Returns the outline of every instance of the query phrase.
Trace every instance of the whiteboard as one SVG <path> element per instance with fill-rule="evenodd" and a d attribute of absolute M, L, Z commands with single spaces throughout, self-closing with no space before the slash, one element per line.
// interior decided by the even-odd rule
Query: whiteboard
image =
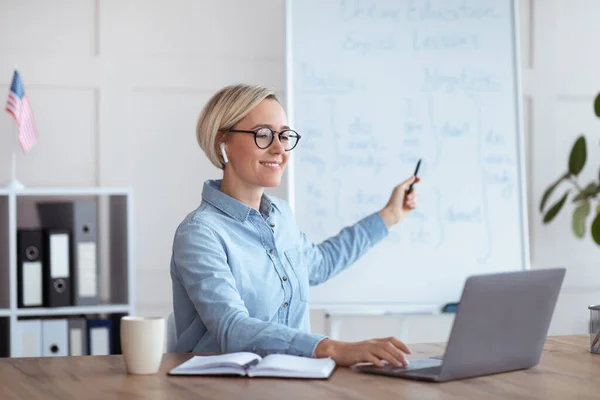
<path fill-rule="evenodd" d="M 393 187 L 411 175 L 421 157 L 418 208 L 390 230 L 390 234 L 346 270 L 322 285 L 310 288 L 311 306 L 436 305 L 459 301 L 465 279 L 472 274 L 529 269 L 519 65 L 515 3 L 508 0 L 381 0 L 288 0 L 286 24 L 287 105 L 289 121 L 302 137 L 292 156 L 289 174 L 289 198 L 301 230 L 314 242 L 319 242 L 385 206 Z"/>

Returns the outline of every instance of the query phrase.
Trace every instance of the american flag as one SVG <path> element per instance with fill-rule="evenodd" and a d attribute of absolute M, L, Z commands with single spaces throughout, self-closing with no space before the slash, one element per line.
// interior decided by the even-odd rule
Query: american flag
<path fill-rule="evenodd" d="M 25 94 L 23 84 L 19 73 L 15 70 L 5 110 L 12 115 L 16 121 L 19 132 L 18 137 L 19 143 L 23 151 L 27 153 L 37 142 L 38 137 L 32 111 L 28 100 Z"/>

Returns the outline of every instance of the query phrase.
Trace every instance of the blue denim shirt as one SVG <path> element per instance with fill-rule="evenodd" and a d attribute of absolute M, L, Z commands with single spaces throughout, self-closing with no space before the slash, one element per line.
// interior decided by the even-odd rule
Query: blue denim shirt
<path fill-rule="evenodd" d="M 349 266 L 376 243 L 387 235 L 388 229 L 378 213 L 373 213 L 352 226 L 346 227 L 337 235 L 319 244 L 312 244 L 299 229 L 289 205 L 283 200 L 263 195 L 259 212 L 220 191 L 220 181 L 207 181 L 204 185 L 201 205 L 181 222 L 175 233 L 170 270 L 173 288 L 174 313 L 177 335 L 176 352 L 226 352 L 251 351 L 263 356 L 273 353 L 280 353 L 313 357 L 316 346 L 326 336 L 311 333 L 309 314 L 309 285 L 317 285 L 328 280 Z"/>

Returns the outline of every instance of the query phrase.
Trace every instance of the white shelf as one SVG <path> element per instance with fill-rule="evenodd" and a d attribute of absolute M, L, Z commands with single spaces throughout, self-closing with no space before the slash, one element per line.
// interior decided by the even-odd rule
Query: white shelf
<path fill-rule="evenodd" d="M 120 305 L 106 305 L 84 306 L 67 307 L 39 308 L 25 308 L 17 309 L 15 313 L 18 316 L 45 316 L 68 315 L 87 314 L 110 313 L 131 313 L 131 308 L 129 305 L 124 304 Z"/>
<path fill-rule="evenodd" d="M 41 318 L 48 317 L 105 314 L 135 314 L 134 299 L 134 279 L 135 263 L 133 251 L 134 246 L 133 191 L 127 187 L 89 187 L 31 187 L 20 189 L 0 187 L 0 256 L 0 304 L 6 308 L 0 308 L 0 317 L 4 318 L 0 327 L 0 340 L 7 340 L 6 333 L 1 331 L 4 323 L 8 321 L 8 355 L 16 354 L 18 327 L 18 319 L 24 317 Z M 41 222 L 35 216 L 35 203 L 51 198 L 55 201 L 76 199 L 80 197 L 93 197 L 97 196 L 98 215 L 97 226 L 97 241 L 101 271 L 100 293 L 108 304 L 82 306 L 18 308 L 17 271 L 17 233 L 20 228 L 37 228 Z"/>
<path fill-rule="evenodd" d="M 18 196 L 82 196 L 105 195 L 126 195 L 130 194 L 130 190 L 126 188 L 116 187 L 66 187 L 62 188 L 54 187 L 33 187 L 20 190 L 7 189 L 5 188 L 0 189 L 0 194 L 14 194 Z"/>

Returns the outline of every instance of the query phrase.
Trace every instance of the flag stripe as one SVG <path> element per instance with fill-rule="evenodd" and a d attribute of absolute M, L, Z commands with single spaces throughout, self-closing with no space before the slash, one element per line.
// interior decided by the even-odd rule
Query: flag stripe
<path fill-rule="evenodd" d="M 32 110 L 27 97 L 24 91 L 24 87 L 19 73 L 14 71 L 13 79 L 10 90 L 5 109 L 15 120 L 17 124 L 19 133 L 18 140 L 21 147 L 24 152 L 28 152 L 37 142 L 38 137 Z"/>
<path fill-rule="evenodd" d="M 16 113 L 17 113 L 17 109 L 12 105 L 7 105 L 6 107 L 6 111 L 7 111 L 14 115 L 13 116 L 13 118 Z"/>

